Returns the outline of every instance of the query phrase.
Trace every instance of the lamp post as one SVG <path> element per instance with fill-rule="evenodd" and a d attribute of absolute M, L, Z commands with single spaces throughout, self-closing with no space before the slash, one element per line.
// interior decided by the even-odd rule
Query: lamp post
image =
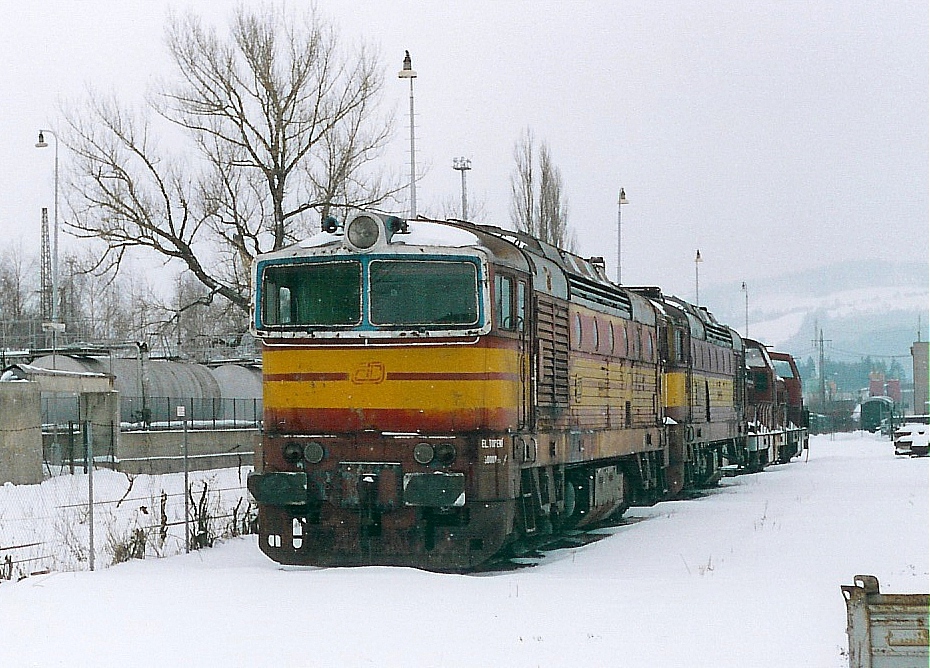
<path fill-rule="evenodd" d="M 628 202 L 625 196 L 625 191 L 622 186 L 619 193 L 618 204 L 617 241 L 617 285 L 621 284 L 621 252 L 622 248 L 621 243 L 622 219 L 621 214 L 622 206 L 628 203 Z"/>
<path fill-rule="evenodd" d="M 38 136 L 38 142 L 34 145 L 38 148 L 46 148 L 50 145 L 45 141 L 44 133 L 48 133 L 55 139 L 54 162 L 54 208 L 53 231 L 52 274 L 52 309 L 51 318 L 53 323 L 57 323 L 59 314 L 58 291 L 58 262 L 59 206 L 59 173 L 58 140 L 57 135 L 49 130 L 40 130 Z"/>
<path fill-rule="evenodd" d="M 747 284 L 744 280 L 742 283 L 741 289 L 744 293 L 745 301 L 745 337 L 749 337 L 749 327 L 748 310 L 749 306 L 748 289 Z"/>
<path fill-rule="evenodd" d="M 698 306 L 700 305 L 699 292 L 699 264 L 703 261 L 701 255 L 699 248 L 696 252 L 695 261 L 695 305 Z"/>
<path fill-rule="evenodd" d="M 462 192 L 462 220 L 468 220 L 467 207 L 466 171 L 471 170 L 471 161 L 463 156 L 458 158 L 453 158 L 453 169 L 457 170 L 461 172 Z"/>
<path fill-rule="evenodd" d="M 415 218 L 417 215 L 416 194 L 415 173 L 415 143 L 414 120 L 414 80 L 417 76 L 417 72 L 412 69 L 412 63 L 409 51 L 405 51 L 405 56 L 402 68 L 398 73 L 398 77 L 404 79 L 409 79 L 410 95 L 410 218 Z"/>

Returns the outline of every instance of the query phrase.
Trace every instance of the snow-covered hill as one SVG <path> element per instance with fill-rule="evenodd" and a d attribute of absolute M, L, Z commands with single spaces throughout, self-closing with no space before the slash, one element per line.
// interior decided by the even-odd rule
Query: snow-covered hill
<path fill-rule="evenodd" d="M 852 262 L 815 270 L 793 273 L 749 284 L 749 335 L 800 357 L 813 355 L 816 327 L 823 329 L 827 356 L 837 360 L 854 361 L 866 356 L 907 356 L 921 326 L 923 340 L 927 340 L 928 326 L 928 269 L 926 264 L 895 265 L 888 263 L 874 263 L 866 267 Z M 744 334 L 746 327 L 745 294 L 737 283 L 709 287 L 702 291 L 702 302 L 721 320 Z M 900 360 L 907 370 L 911 366 L 906 359 Z"/>

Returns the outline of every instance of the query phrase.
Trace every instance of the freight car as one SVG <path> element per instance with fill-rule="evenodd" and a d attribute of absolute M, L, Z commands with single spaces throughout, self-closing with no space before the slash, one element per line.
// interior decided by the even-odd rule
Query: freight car
<path fill-rule="evenodd" d="M 893 398 L 882 396 L 874 396 L 867 399 L 861 403 L 860 414 L 860 428 L 865 431 L 876 432 L 882 428 L 883 424 L 888 424 L 893 420 L 895 412 L 895 406 Z"/>
<path fill-rule="evenodd" d="M 580 258 L 525 234 L 467 223 L 401 218 L 358 210 L 341 225 L 329 218 L 321 232 L 302 243 L 257 258 L 252 268 L 255 290 L 253 330 L 263 343 L 264 436 L 249 487 L 259 504 L 260 548 L 280 563 L 330 565 L 389 564 L 458 571 L 473 568 L 501 553 L 565 528 L 584 526 L 619 515 L 631 504 L 651 504 L 685 488 L 714 483 L 725 455 L 746 450 L 749 441 L 744 386 L 746 356 L 741 338 L 706 312 L 653 288 L 628 289 L 609 282 L 601 260 Z"/>

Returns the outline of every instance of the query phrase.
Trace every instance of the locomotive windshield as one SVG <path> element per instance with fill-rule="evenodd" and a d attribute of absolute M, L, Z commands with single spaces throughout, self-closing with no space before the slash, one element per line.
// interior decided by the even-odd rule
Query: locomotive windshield
<path fill-rule="evenodd" d="M 794 377 L 794 373 L 790 363 L 785 360 L 773 360 L 773 365 L 774 365 L 776 374 L 780 377 L 789 379 Z"/>
<path fill-rule="evenodd" d="M 357 261 L 339 261 L 269 266 L 264 269 L 262 315 L 264 324 L 272 326 L 345 326 L 358 324 L 361 319 L 361 263 Z"/>
<path fill-rule="evenodd" d="M 371 262 L 369 269 L 371 307 L 370 318 L 373 325 L 475 325 L 478 321 L 478 286 L 477 267 L 473 262 L 450 261 L 395 260 L 376 260 Z"/>
<path fill-rule="evenodd" d="M 471 258 L 390 258 L 374 257 L 269 263 L 260 269 L 260 327 L 278 330 L 357 330 L 361 332 L 386 331 L 409 328 L 439 330 L 471 328 L 480 324 L 482 318 L 479 263 Z"/>

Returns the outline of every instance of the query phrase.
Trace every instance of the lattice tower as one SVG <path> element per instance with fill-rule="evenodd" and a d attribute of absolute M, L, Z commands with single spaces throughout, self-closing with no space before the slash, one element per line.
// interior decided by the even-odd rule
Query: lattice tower
<path fill-rule="evenodd" d="M 51 261 L 51 251 L 49 237 L 48 209 L 43 206 L 41 220 L 41 264 L 40 273 L 41 311 L 43 321 L 50 321 L 52 317 L 52 307 L 53 299 Z"/>

